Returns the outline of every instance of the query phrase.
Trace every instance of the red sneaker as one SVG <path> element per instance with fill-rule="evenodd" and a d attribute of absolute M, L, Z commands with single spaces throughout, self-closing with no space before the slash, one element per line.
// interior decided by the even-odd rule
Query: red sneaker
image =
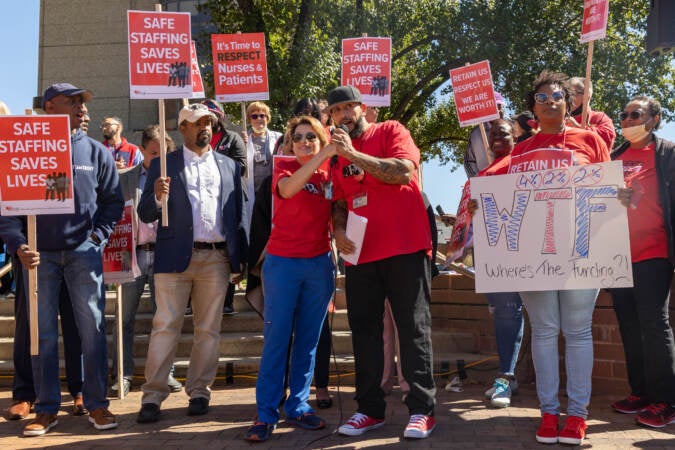
<path fill-rule="evenodd" d="M 662 428 L 671 423 L 675 423 L 675 408 L 667 403 L 655 403 L 650 405 L 644 410 L 638 414 L 636 420 L 640 424 L 654 428 Z"/>
<path fill-rule="evenodd" d="M 612 403 L 611 407 L 617 412 L 625 414 L 631 414 L 640 412 L 647 408 L 650 404 L 648 397 L 636 396 L 631 394 L 626 398 L 622 400 Z"/>
<path fill-rule="evenodd" d="M 341 434 L 351 436 L 358 436 L 363 434 L 367 431 L 378 428 L 384 425 L 384 419 L 377 419 L 357 412 L 343 425 L 338 428 L 338 432 Z"/>
<path fill-rule="evenodd" d="M 429 437 L 435 426 L 435 420 L 433 416 L 418 414 L 410 416 L 409 422 L 404 432 L 404 438 L 423 439 Z"/>
<path fill-rule="evenodd" d="M 542 417 L 540 425 L 536 435 L 537 442 L 541 443 L 550 444 L 554 444 L 558 442 L 559 415 L 544 413 Z"/>
<path fill-rule="evenodd" d="M 587 426 L 583 418 L 576 416 L 568 416 L 564 428 L 559 432 L 558 441 L 560 443 L 576 445 L 580 445 L 584 439 Z"/>

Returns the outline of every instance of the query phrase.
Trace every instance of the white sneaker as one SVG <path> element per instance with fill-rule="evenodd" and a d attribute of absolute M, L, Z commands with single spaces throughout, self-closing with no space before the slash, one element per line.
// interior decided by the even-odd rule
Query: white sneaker
<path fill-rule="evenodd" d="M 385 424 L 384 419 L 376 419 L 357 412 L 343 425 L 338 428 L 338 432 L 341 434 L 351 436 L 358 436 L 363 434 L 367 431 L 379 428 Z"/>

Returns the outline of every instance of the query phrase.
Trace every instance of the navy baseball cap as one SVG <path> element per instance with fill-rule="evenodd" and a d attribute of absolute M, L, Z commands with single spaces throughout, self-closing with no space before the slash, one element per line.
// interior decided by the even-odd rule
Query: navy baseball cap
<path fill-rule="evenodd" d="M 93 96 L 93 92 L 79 88 L 69 83 L 55 83 L 47 88 L 44 93 L 42 102 L 43 108 L 47 101 L 48 101 L 59 95 L 63 95 L 69 97 L 80 95 L 83 102 L 88 102 Z"/>

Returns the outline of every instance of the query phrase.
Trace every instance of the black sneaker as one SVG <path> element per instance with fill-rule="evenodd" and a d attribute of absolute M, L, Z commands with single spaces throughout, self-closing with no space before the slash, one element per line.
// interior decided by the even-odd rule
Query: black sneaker
<path fill-rule="evenodd" d="M 223 310 L 223 315 L 235 315 L 236 313 L 236 312 L 233 307 L 234 306 L 228 305 L 224 305 Z"/>
<path fill-rule="evenodd" d="M 209 407 L 209 399 L 202 397 L 197 397 L 189 400 L 188 412 L 186 413 L 189 415 L 203 415 L 208 413 Z"/>
<path fill-rule="evenodd" d="M 612 403 L 611 407 L 617 412 L 625 414 L 631 414 L 638 413 L 642 411 L 648 407 L 651 403 L 647 397 L 640 396 L 636 396 L 631 394 L 626 398 L 613 403 Z"/>
<path fill-rule="evenodd" d="M 156 404 L 152 403 L 144 403 L 137 417 L 137 423 L 150 423 L 155 422 L 159 420 L 160 412 L 160 406 Z"/>
<path fill-rule="evenodd" d="M 248 441 L 258 442 L 262 442 L 268 440 L 276 426 L 275 424 L 268 424 L 260 421 L 256 421 L 248 430 L 246 434 L 244 439 Z"/>
<path fill-rule="evenodd" d="M 662 428 L 671 423 L 675 423 L 675 409 L 672 405 L 665 403 L 653 403 L 637 415 L 636 421 L 640 424 L 654 428 Z"/>

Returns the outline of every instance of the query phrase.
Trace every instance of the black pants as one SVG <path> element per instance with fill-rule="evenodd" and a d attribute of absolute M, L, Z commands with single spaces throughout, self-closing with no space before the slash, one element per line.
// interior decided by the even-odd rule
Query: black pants
<path fill-rule="evenodd" d="M 318 388 L 327 388 L 329 381 L 331 346 L 331 332 L 329 322 L 331 315 L 330 311 L 325 316 L 316 351 L 314 374 L 314 385 Z"/>
<path fill-rule="evenodd" d="M 646 396 L 653 402 L 675 403 L 675 342 L 669 320 L 669 298 L 674 266 L 665 258 L 647 260 L 632 264 L 634 287 L 611 290 L 616 314 L 624 347 L 629 384 L 633 395 Z"/>
<path fill-rule="evenodd" d="M 430 295 L 430 262 L 424 250 L 416 253 L 395 256 L 378 261 L 346 267 L 346 292 L 349 323 L 351 327 L 356 369 L 356 399 L 358 403 L 358 412 L 382 420 L 385 415 L 384 393 L 380 386 L 383 369 L 383 327 L 384 299 L 389 298 L 398 332 L 403 375 L 411 387 L 405 401 L 411 414 L 433 415 L 435 403 L 435 386 L 433 376 L 433 358 L 431 338 Z"/>

